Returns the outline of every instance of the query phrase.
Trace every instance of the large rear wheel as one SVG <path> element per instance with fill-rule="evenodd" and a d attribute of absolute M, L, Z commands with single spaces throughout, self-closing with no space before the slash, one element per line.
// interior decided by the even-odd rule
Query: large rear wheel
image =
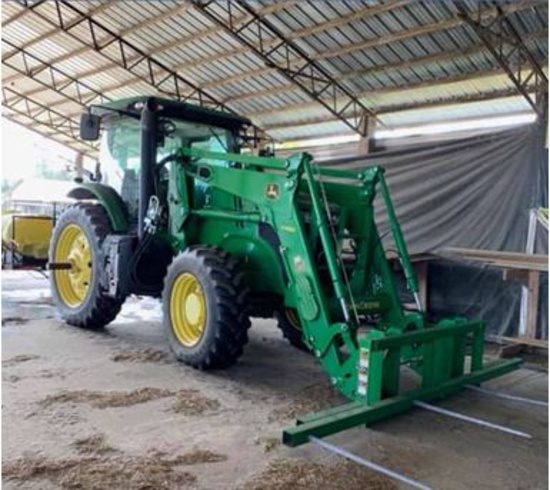
<path fill-rule="evenodd" d="M 193 247 L 178 255 L 169 267 L 163 293 L 163 308 L 165 332 L 172 351 L 179 360 L 198 369 L 217 369 L 230 367 L 242 355 L 244 346 L 248 340 L 247 333 L 250 323 L 247 312 L 246 298 L 248 291 L 244 283 L 244 274 L 238 270 L 238 262 L 221 249 L 209 247 Z"/>
<path fill-rule="evenodd" d="M 49 253 L 49 262 L 57 264 L 66 264 L 70 268 L 51 270 L 50 277 L 52 298 L 62 318 L 69 324 L 80 327 L 95 329 L 103 327 L 115 319 L 121 308 L 124 298 L 115 299 L 106 295 L 101 285 L 101 275 L 104 262 L 101 246 L 106 236 L 113 232 L 105 209 L 99 204 L 79 203 L 65 210 L 58 221 L 52 235 Z"/>

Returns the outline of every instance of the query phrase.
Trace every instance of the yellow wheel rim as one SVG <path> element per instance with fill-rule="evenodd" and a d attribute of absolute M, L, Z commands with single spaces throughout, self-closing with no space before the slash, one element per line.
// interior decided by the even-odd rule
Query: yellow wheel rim
<path fill-rule="evenodd" d="M 90 245 L 88 240 L 82 228 L 75 224 L 70 224 L 62 230 L 55 247 L 54 262 L 59 263 L 71 263 L 71 268 L 67 270 L 57 270 L 53 272 L 57 291 L 60 298 L 67 306 L 74 308 L 79 307 L 84 301 L 89 291 L 92 275 L 92 261 Z"/>
<path fill-rule="evenodd" d="M 183 273 L 174 281 L 170 295 L 170 317 L 172 329 L 179 342 L 185 346 L 192 347 L 196 345 L 200 340 L 203 334 L 206 322 L 206 302 L 204 292 L 197 278 L 192 273 Z"/>

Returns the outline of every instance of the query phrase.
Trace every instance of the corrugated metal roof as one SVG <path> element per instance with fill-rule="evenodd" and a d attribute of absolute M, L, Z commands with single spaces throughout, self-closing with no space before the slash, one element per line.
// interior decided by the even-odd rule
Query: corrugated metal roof
<path fill-rule="evenodd" d="M 496 62 L 473 29 L 460 19 L 452 0 L 432 1 L 383 0 L 324 2 L 313 0 L 285 0 L 275 3 L 270 0 L 257 0 L 251 4 L 256 11 L 373 111 L 380 114 L 379 122 L 392 126 L 438 120 L 530 110 L 524 99 L 515 97 L 501 98 L 497 95 L 516 95 L 513 83 Z M 272 136 L 280 139 L 351 133 L 351 129 L 277 70 L 268 68 L 262 59 L 191 5 L 180 0 L 157 0 L 153 2 L 75 2 L 76 7 L 101 25 L 94 33 L 100 49 L 92 49 L 90 25 L 85 20 L 71 27 L 71 36 L 56 27 L 56 0 L 37 4 L 33 11 L 15 2 L 2 2 L 3 39 L 9 42 L 1 47 L 4 57 L 13 52 L 12 44 L 22 49 L 113 98 L 160 91 L 146 80 L 150 75 L 147 63 L 138 63 L 129 70 L 121 66 L 121 46 L 112 40 L 111 31 L 132 45 L 137 50 L 128 50 L 128 64 L 136 63 L 143 58 L 138 50 L 169 68 L 241 114 L 252 118 L 257 125 L 267 128 Z M 521 2 L 503 1 L 498 4 L 508 12 L 507 17 L 537 61 L 546 67 L 548 55 L 548 5 L 544 0 Z M 24 70 L 23 60 L 12 56 L 4 65 L 3 82 L 19 92 L 75 118 L 81 107 L 43 85 L 48 83 L 47 72 L 20 74 L 8 66 Z M 469 0 L 464 4 L 471 10 L 493 8 L 489 1 Z M 65 13 L 68 24 L 79 18 L 78 13 Z M 225 2 L 221 1 L 210 7 L 222 13 Z M 236 23 L 241 26 L 246 17 L 241 9 Z M 480 101 L 453 106 L 448 104 L 473 99 Z M 420 110 L 404 110 L 412 107 L 427 107 Z"/>

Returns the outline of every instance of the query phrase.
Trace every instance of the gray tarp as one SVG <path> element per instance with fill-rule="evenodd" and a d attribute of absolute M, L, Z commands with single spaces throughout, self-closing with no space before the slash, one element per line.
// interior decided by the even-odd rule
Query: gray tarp
<path fill-rule="evenodd" d="M 411 253 L 426 252 L 449 246 L 520 252 L 525 250 L 530 208 L 547 204 L 547 156 L 544 146 L 544 135 L 536 125 L 529 125 L 480 137 L 412 147 L 392 151 L 375 153 L 369 156 L 321 162 L 325 165 L 336 165 L 340 168 L 361 168 L 367 165 L 377 164 L 384 167 L 393 201 Z M 384 217 L 379 214 L 380 225 L 384 228 Z"/>
<path fill-rule="evenodd" d="M 530 208 L 548 205 L 548 154 L 546 149 L 544 129 L 537 125 L 530 125 L 471 138 L 433 144 L 426 144 L 376 153 L 363 157 L 324 161 L 322 165 L 353 169 L 375 164 L 385 167 L 391 194 L 411 253 L 435 252 L 444 247 L 460 247 L 522 252 L 525 248 Z M 486 319 L 489 332 L 512 335 L 517 332 L 520 295 L 521 287 L 516 284 L 504 282 L 500 271 L 487 267 L 451 260 L 440 260 L 430 265 L 430 309 L 435 317 L 451 314 Z M 541 287 L 540 329 L 545 338 L 547 330 L 547 274 Z M 538 252 L 547 253 L 547 235 L 537 238 Z M 378 212 L 377 217 L 382 234 L 385 229 L 385 216 Z"/>

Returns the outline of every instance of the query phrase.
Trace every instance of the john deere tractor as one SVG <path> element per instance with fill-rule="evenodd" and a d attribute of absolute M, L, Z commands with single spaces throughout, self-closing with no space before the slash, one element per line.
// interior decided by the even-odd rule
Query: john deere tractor
<path fill-rule="evenodd" d="M 69 195 L 79 201 L 61 216 L 53 233 L 49 256 L 53 297 L 63 319 L 71 325 L 97 330 L 114 320 L 130 294 L 162 297 L 165 334 L 176 358 L 200 370 L 231 367 L 243 353 L 251 317 L 275 317 L 285 336 L 295 345 L 311 352 L 324 368 L 333 384 L 353 403 L 299 420 L 299 425 L 284 432 L 284 441 L 291 446 L 307 442 L 309 435 L 323 436 L 354 425 L 370 423 L 411 408 L 415 400 L 427 400 L 459 391 L 465 384 L 478 383 L 516 368 L 518 361 L 510 360 L 483 366 L 483 323 L 454 317 L 429 325 L 418 301 L 417 283 L 381 166 L 370 166 L 358 172 L 318 166 L 306 152 L 285 159 L 247 154 L 242 149 L 250 121 L 234 115 L 153 97 L 139 97 L 90 108 L 81 118 L 81 137 L 89 141 L 102 137 L 98 181 L 78 185 Z M 417 304 L 415 311 L 405 311 L 374 218 L 375 191 L 380 190 L 389 225 L 409 289 Z M 419 385 L 405 396 L 400 389 L 400 367 L 411 367 L 419 377 Z"/>

